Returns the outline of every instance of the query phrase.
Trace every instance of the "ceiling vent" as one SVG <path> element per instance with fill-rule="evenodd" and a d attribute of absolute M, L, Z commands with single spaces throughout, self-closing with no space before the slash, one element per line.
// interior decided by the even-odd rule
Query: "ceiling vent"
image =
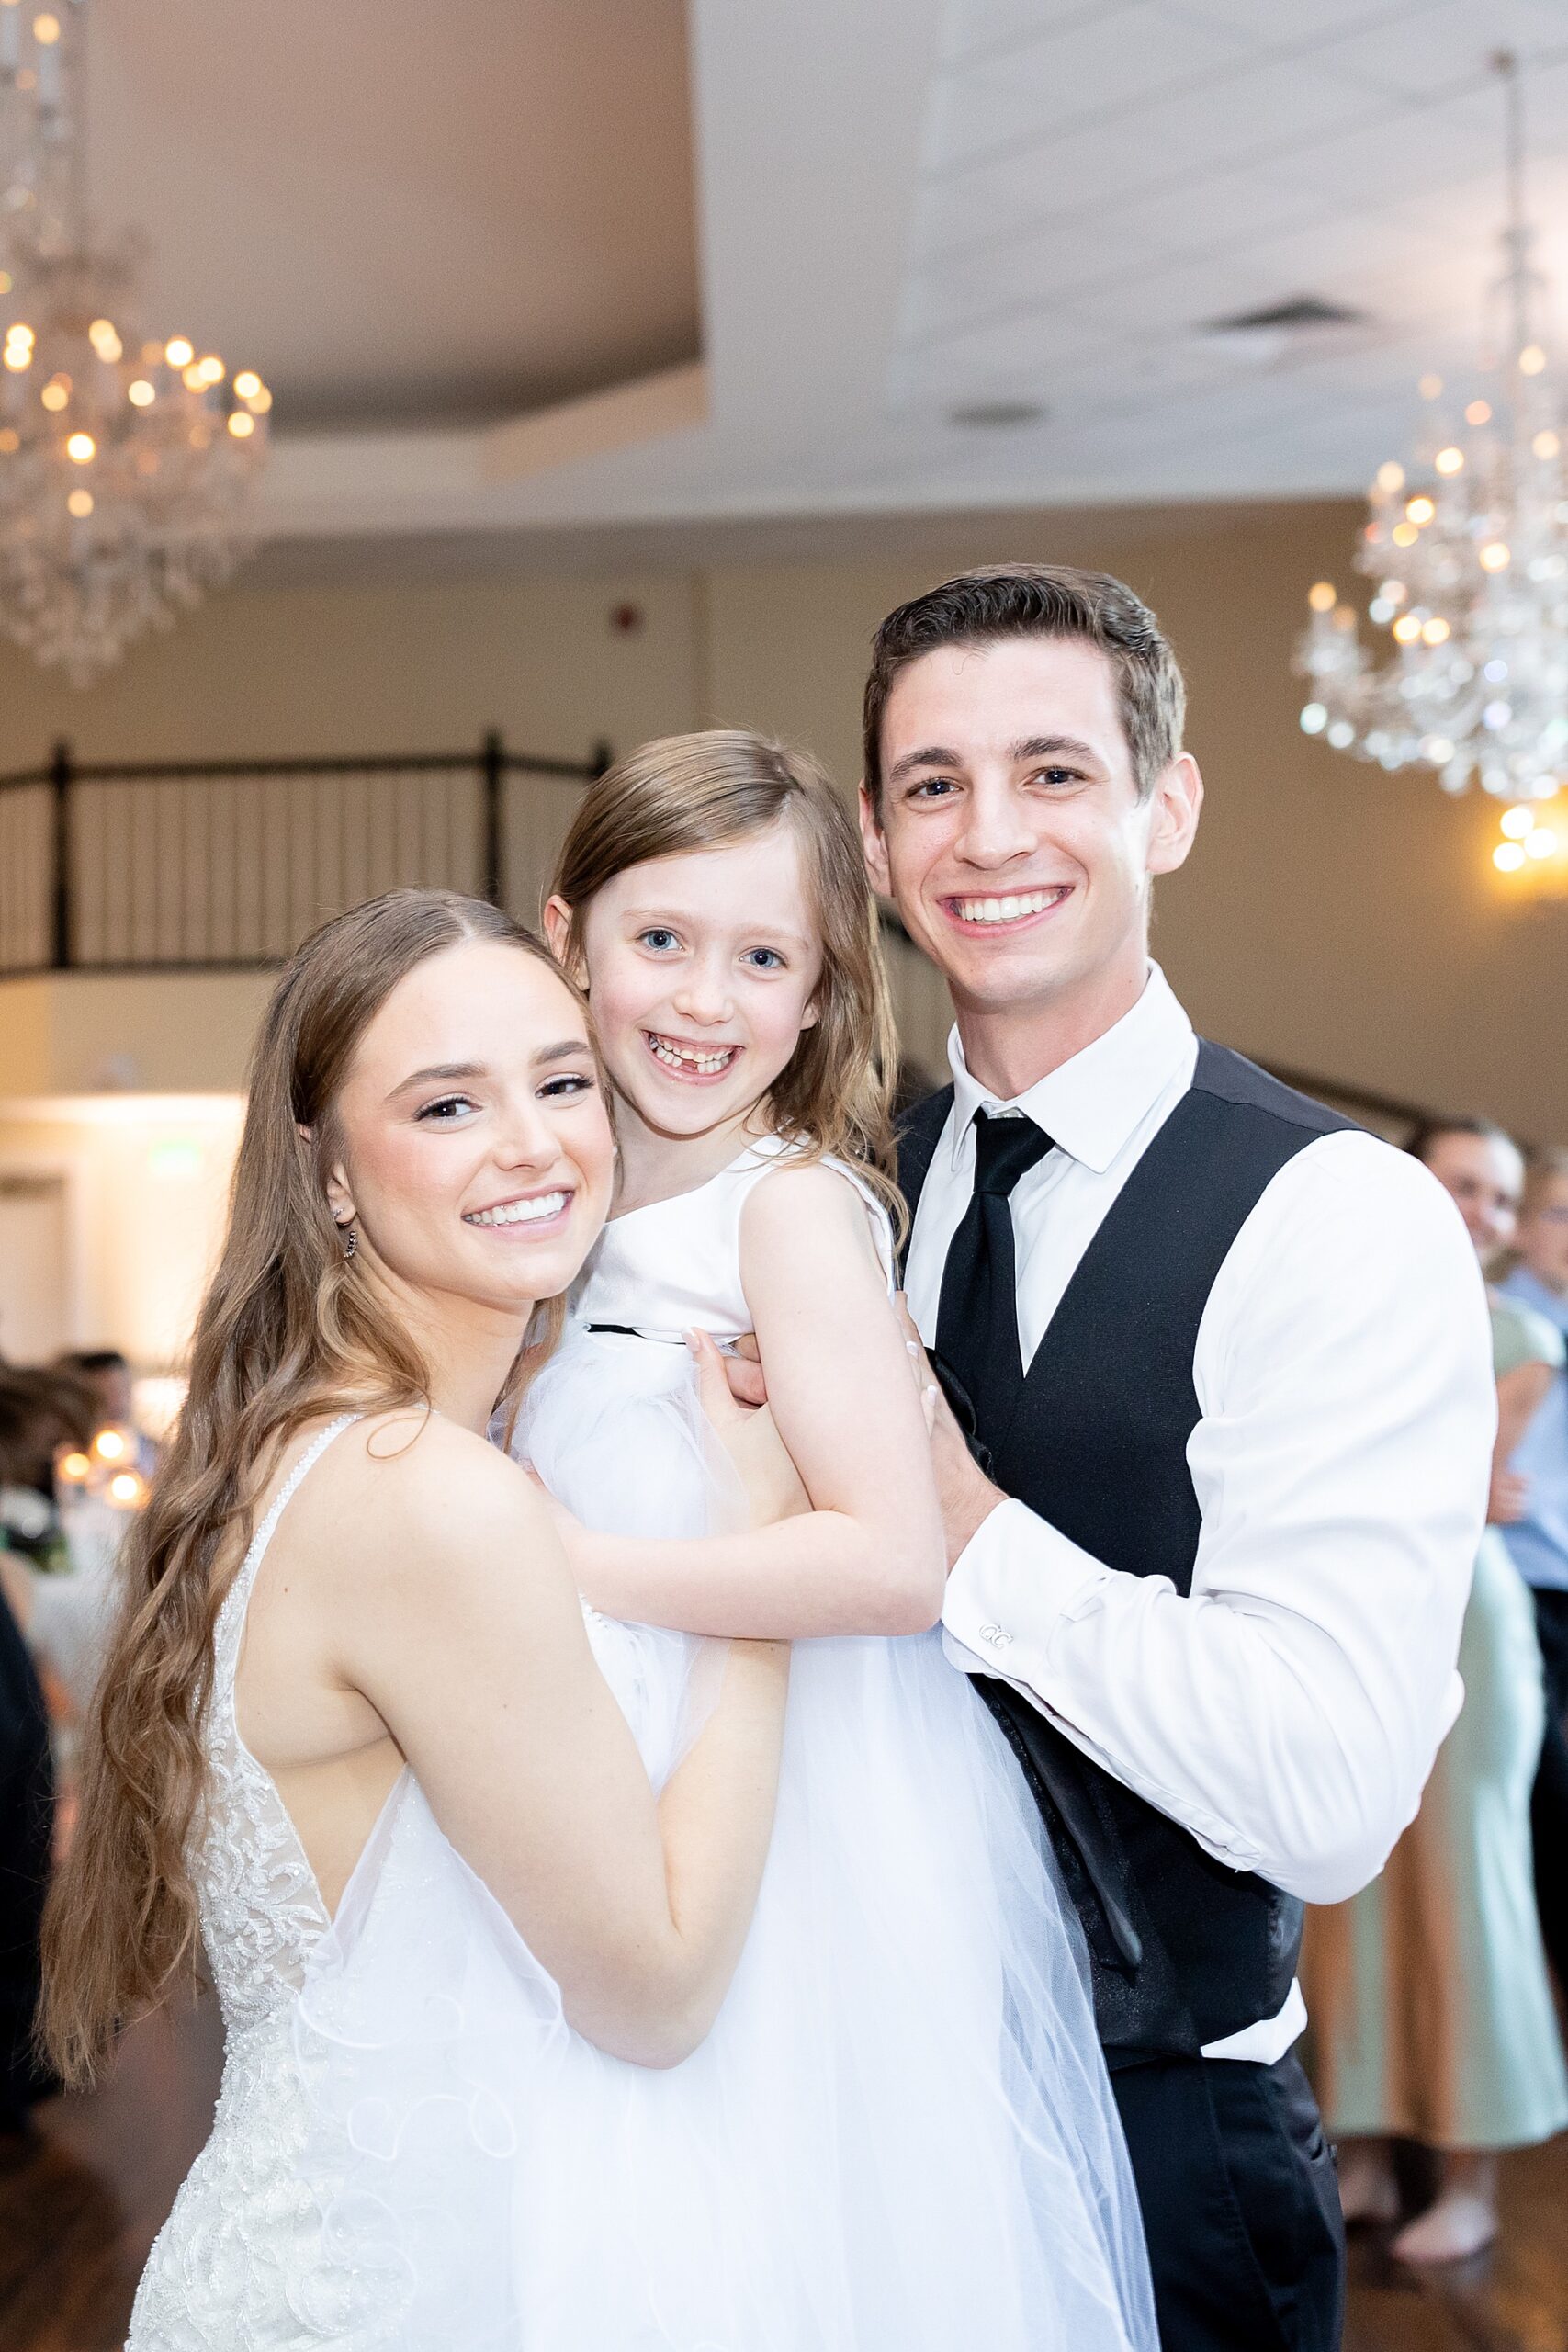
<path fill-rule="evenodd" d="M 956 428 L 975 430 L 1017 430 L 1045 422 L 1048 413 L 1043 405 L 1026 401 L 994 400 L 971 402 L 953 407 L 948 413 L 948 423 Z"/>
<path fill-rule="evenodd" d="M 1378 334 L 1374 321 L 1363 311 L 1314 296 L 1304 295 L 1204 322 L 1185 338 L 1187 350 L 1193 358 L 1223 369 L 1280 370 L 1360 345 Z"/>
<path fill-rule="evenodd" d="M 1368 324 L 1368 313 L 1314 296 L 1301 296 L 1269 306 L 1207 322 L 1201 331 L 1210 334 L 1236 336 L 1250 334 L 1291 334 L 1330 328 L 1358 326 Z"/>

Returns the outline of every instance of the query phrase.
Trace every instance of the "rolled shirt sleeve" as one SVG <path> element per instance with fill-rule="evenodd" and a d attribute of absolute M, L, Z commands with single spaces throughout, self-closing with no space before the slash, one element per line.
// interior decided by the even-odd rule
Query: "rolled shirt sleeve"
<path fill-rule="evenodd" d="M 955 1664 L 1006 1678 L 1117 1780 L 1186 1827 L 1210 1854 L 1314 1903 L 1343 1900 L 1376 1874 L 1408 1820 L 1462 1697 L 1454 1662 L 1486 1500 L 1496 1408 L 1484 1288 L 1458 1213 L 1427 1170 L 1359 1132 L 1323 1137 L 1277 1175 L 1236 1238 L 1204 1311 L 1193 1367 L 1201 1414 L 1187 1452 L 1203 1524 L 1189 1596 L 1164 1577 L 1134 1577 L 1100 1564 L 1017 1500 L 993 1511 L 953 1566 L 943 1611 L 944 1639 Z"/>

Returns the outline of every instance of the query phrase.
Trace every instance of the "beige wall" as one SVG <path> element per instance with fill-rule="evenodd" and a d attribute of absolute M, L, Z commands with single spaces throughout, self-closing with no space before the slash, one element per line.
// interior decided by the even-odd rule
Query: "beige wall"
<path fill-rule="evenodd" d="M 1561 902 L 1535 902 L 1490 867 L 1496 808 L 1477 797 L 1450 804 L 1427 776 L 1386 777 L 1303 739 L 1295 723 L 1303 692 L 1289 665 L 1309 582 L 1325 575 L 1346 582 L 1357 508 L 1345 504 L 1030 517 L 924 530 L 918 549 L 807 562 L 706 562 L 700 567 L 398 589 L 231 591 L 85 696 L 73 696 L 10 652 L 0 657 L 0 769 L 34 763 L 55 733 L 70 733 L 82 755 L 142 757 L 456 747 L 499 723 L 517 747 L 580 758 L 602 734 L 617 746 L 703 720 L 749 721 L 804 739 L 849 783 L 857 768 L 857 710 L 866 639 L 887 605 L 958 564 L 990 555 L 1048 555 L 1114 568 L 1154 602 L 1184 659 L 1191 691 L 1190 741 L 1207 776 L 1209 803 L 1193 862 L 1159 890 L 1156 948 L 1202 1028 L 1253 1053 L 1325 1077 L 1437 1104 L 1489 1111 L 1531 1136 L 1568 1135 L 1568 1070 L 1554 1035 L 1568 967 L 1568 915 Z M 46 1018 L 19 983 L 0 990 L 0 1090 L 8 1057 L 51 1085 L 81 1086 L 118 1050 L 151 1073 L 133 1084 L 233 1085 L 256 994 L 251 982 L 112 986 L 78 979 L 51 988 L 62 1005 Z M 619 635 L 610 615 L 624 601 L 643 608 L 643 629 Z"/>
<path fill-rule="evenodd" d="M 182 1361 L 192 1318 L 220 1241 L 242 1107 L 237 1097 L 213 1094 L 186 1097 L 158 1094 L 30 1101 L 0 1100 L 0 1175 L 31 1174 L 62 1178 L 66 1204 L 65 1338 L 69 1346 L 118 1346 L 144 1372 L 175 1368 Z M 0 1266 L 0 1336 L 4 1331 L 6 1268 Z"/>

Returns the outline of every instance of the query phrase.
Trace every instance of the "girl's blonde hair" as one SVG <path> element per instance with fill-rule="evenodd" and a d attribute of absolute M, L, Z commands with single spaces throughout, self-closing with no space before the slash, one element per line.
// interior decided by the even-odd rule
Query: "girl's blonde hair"
<path fill-rule="evenodd" d="M 254 1049 L 225 1243 L 196 1322 L 186 1402 L 121 1561 L 121 1596 L 107 1660 L 85 1733 L 78 1824 L 47 1911 L 39 2041 L 67 2082 L 90 2081 L 111 2045 L 117 2027 L 193 1979 L 199 1933 L 189 1853 L 208 1784 L 203 1724 L 211 1688 L 217 1617 L 247 1544 L 256 1498 L 290 1436 L 310 1419 L 353 1408 L 426 1402 L 429 1374 L 417 1349 L 349 1260 L 327 1201 L 326 1178 L 341 1149 L 335 1110 L 361 1037 L 399 981 L 428 957 L 467 940 L 498 940 L 544 962 L 570 989 L 540 941 L 496 907 L 441 890 L 401 890 L 365 903 L 324 924 L 296 953 L 273 992 Z M 506 1409 L 558 1337 L 565 1302 L 540 1306 L 498 1404 Z"/>
<path fill-rule="evenodd" d="M 822 969 L 813 1001 L 816 1017 L 768 1095 L 767 1114 L 776 1132 L 802 1145 L 812 1159 L 834 1155 L 858 1166 L 902 1227 L 904 1213 L 895 1177 L 892 1110 L 898 1047 L 874 899 L 866 878 L 860 840 L 850 812 L 822 767 L 810 755 L 746 729 L 713 729 L 654 741 L 638 748 L 588 787 L 565 841 L 550 889 L 571 910 L 568 950 L 575 969 L 582 958 L 584 917 L 593 899 L 623 872 L 654 860 L 715 849 L 785 824 L 798 841 L 820 938 Z"/>

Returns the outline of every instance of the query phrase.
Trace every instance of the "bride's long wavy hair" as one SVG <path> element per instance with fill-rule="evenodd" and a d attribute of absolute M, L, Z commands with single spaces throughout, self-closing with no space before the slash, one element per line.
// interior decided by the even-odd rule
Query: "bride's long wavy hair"
<path fill-rule="evenodd" d="M 403 889 L 367 902 L 324 924 L 297 952 L 274 989 L 254 1049 L 225 1241 L 195 1326 L 187 1397 L 142 1514 L 126 1543 L 118 1617 L 85 1733 L 76 1831 L 50 1897 L 45 1927 L 45 1990 L 38 2024 L 41 2047 L 68 2083 L 93 2079 L 118 2026 L 195 1981 L 199 1924 L 188 1859 L 205 1791 L 203 1718 L 211 1683 L 217 1614 L 248 1544 L 256 1500 L 291 1436 L 307 1421 L 349 1408 L 423 1403 L 429 1391 L 424 1363 L 347 1255 L 327 1202 L 326 1175 L 342 1155 L 335 1108 L 363 1033 L 400 980 L 429 956 L 468 939 L 507 942 L 563 977 L 541 943 L 503 911 L 451 892 Z M 506 1410 L 558 1337 L 563 1301 L 538 1309 L 498 1404 Z"/>

